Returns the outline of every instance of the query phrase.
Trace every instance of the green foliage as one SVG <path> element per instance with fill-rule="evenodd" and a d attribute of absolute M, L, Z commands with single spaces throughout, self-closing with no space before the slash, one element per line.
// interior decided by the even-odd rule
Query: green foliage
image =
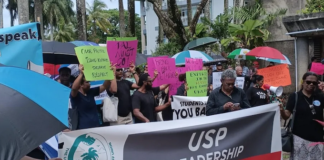
<path fill-rule="evenodd" d="M 233 19 L 233 17 L 230 12 L 229 12 L 222 14 L 218 15 L 214 21 L 211 21 L 205 17 L 202 18 L 202 23 L 205 25 L 210 27 L 211 29 L 210 33 L 209 34 L 210 37 L 213 37 L 220 40 L 220 39 L 227 38 L 229 35 L 228 29 L 228 25 L 230 24 Z"/>
<path fill-rule="evenodd" d="M 195 34 L 191 36 L 191 34 L 189 28 L 190 27 L 185 27 L 186 32 L 186 36 L 190 39 L 188 40 L 191 41 L 195 39 L 204 37 L 208 36 L 207 31 L 208 30 L 207 26 L 201 23 L 199 23 L 196 25 Z"/>
<path fill-rule="evenodd" d="M 64 42 L 68 42 L 73 41 L 75 36 L 76 36 L 75 33 L 74 25 L 71 23 L 66 24 L 66 23 L 63 18 L 61 18 L 57 25 L 57 26 L 54 31 L 54 39 L 55 41 Z"/>
<path fill-rule="evenodd" d="M 263 24 L 265 23 L 259 20 L 248 20 L 243 24 L 229 24 L 228 32 L 229 30 L 229 32 L 232 37 L 225 39 L 222 40 L 221 43 L 224 47 L 230 47 L 231 50 L 233 46 L 234 45 L 230 46 L 231 43 L 236 43 L 238 42 L 242 44 L 245 48 L 249 48 L 251 49 L 255 47 L 264 45 L 264 41 L 268 40 L 269 35 L 269 31 L 263 28 Z"/>
<path fill-rule="evenodd" d="M 169 42 L 164 44 L 160 44 L 160 45 L 153 54 L 153 56 L 160 56 L 165 55 L 172 56 L 176 54 L 177 53 L 182 51 L 182 48 L 180 44 L 175 41 L 171 41 Z"/>
<path fill-rule="evenodd" d="M 303 9 L 300 11 L 304 14 L 316 13 L 324 11 L 324 0 L 306 0 L 306 2 L 305 9 Z"/>

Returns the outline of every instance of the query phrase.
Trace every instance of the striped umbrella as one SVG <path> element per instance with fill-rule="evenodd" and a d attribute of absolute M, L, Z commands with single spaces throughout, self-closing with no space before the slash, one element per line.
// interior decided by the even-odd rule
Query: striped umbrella
<path fill-rule="evenodd" d="M 247 53 L 251 51 L 247 49 L 239 48 L 241 49 L 237 49 L 233 51 L 229 54 L 227 58 L 234 59 L 238 59 L 251 60 L 255 60 L 257 59 L 253 56 L 246 56 Z"/>
<path fill-rule="evenodd" d="M 187 50 L 176 54 L 171 58 L 174 58 L 175 59 L 176 65 L 184 65 L 185 63 L 185 58 L 190 58 L 203 59 L 201 60 L 205 63 L 206 62 L 210 62 L 214 61 L 213 58 L 206 54 L 205 52 L 192 50 Z"/>
<path fill-rule="evenodd" d="M 0 160 L 15 160 L 20 159 L 32 150 L 38 147 L 42 143 L 61 131 L 68 128 L 68 106 L 67 108 L 70 93 L 70 89 L 62 85 L 43 75 L 30 70 L 16 67 L 12 67 L 0 65 L 0 122 L 1 133 L 0 136 L 1 141 L 0 146 Z"/>
<path fill-rule="evenodd" d="M 266 58 L 262 57 L 258 57 L 258 59 L 261 59 L 267 61 L 276 63 L 285 64 L 291 65 L 291 63 L 289 59 L 284 55 L 283 55 L 285 58 L 285 60 L 277 59 Z"/>

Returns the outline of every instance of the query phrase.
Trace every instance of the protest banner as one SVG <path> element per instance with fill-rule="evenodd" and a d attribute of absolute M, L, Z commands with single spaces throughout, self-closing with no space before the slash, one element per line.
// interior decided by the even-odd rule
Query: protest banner
<path fill-rule="evenodd" d="M 110 63 L 106 48 L 105 50 L 105 47 L 95 46 L 82 46 L 78 47 L 75 47 L 75 51 L 79 61 L 84 67 L 84 74 L 87 81 L 109 80 L 115 79 L 114 78 L 114 76 L 113 72 L 110 67 Z"/>
<path fill-rule="evenodd" d="M 145 123 L 133 125 L 125 125 L 94 128 L 60 133 L 59 138 L 59 157 L 65 160 L 73 160 L 82 159 L 82 156 L 88 155 L 98 160 L 196 160 L 224 160 L 236 160 L 240 159 L 249 160 L 280 160 L 282 147 L 281 139 L 280 114 L 278 104 L 273 103 L 259 107 L 255 107 L 227 113 L 210 116 L 187 119 L 182 120 Z"/>
<path fill-rule="evenodd" d="M 128 68 L 132 62 L 133 63 L 135 64 L 136 59 L 137 49 L 138 40 L 127 40 L 125 41 L 107 41 L 107 50 L 110 60 L 112 64 L 116 64 L 116 68 Z"/>
<path fill-rule="evenodd" d="M 186 58 L 185 59 L 185 66 L 187 69 L 187 71 L 198 71 L 202 70 L 203 66 L 203 62 L 202 59 Z"/>
<path fill-rule="evenodd" d="M 171 105 L 173 112 L 173 120 L 187 119 L 204 116 L 206 115 L 206 106 L 208 98 L 209 97 L 196 97 L 178 96 L 173 96 L 172 99 Z"/>
<path fill-rule="evenodd" d="M 187 92 L 187 96 L 192 97 L 202 97 L 207 96 L 208 82 L 208 74 L 206 70 L 202 70 L 204 71 L 194 71 L 186 72 L 186 81 L 188 85 L 188 89 L 189 88 Z"/>
<path fill-rule="evenodd" d="M 268 84 L 268 85 L 276 87 L 281 86 L 286 86 L 291 85 L 291 79 L 289 70 L 287 64 L 282 64 L 280 65 L 276 65 L 274 66 L 261 69 L 258 70 L 258 74 L 264 76 L 264 84 Z"/>
<path fill-rule="evenodd" d="M 107 41 L 132 41 L 137 40 L 137 37 L 107 37 Z"/>
<path fill-rule="evenodd" d="M 310 71 L 315 73 L 319 75 L 323 75 L 324 71 L 324 65 L 321 63 L 317 63 L 313 62 L 311 66 L 311 67 Z"/>
<path fill-rule="evenodd" d="M 0 29 L 0 63 L 5 65 L 18 67 L 28 69 L 42 74 L 44 73 L 43 64 L 42 41 L 41 35 L 40 34 L 40 30 L 39 23 L 29 23 L 20 25 L 17 26 Z"/>

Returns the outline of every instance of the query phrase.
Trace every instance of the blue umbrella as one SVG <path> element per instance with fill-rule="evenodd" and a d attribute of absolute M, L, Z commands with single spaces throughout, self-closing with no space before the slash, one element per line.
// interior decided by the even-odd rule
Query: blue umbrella
<path fill-rule="evenodd" d="M 185 63 L 185 58 L 198 58 L 202 59 L 203 63 L 210 62 L 214 61 L 213 58 L 206 54 L 205 52 L 192 50 L 187 50 L 176 54 L 171 58 L 174 58 L 175 59 L 176 65 L 184 65 Z"/>
<path fill-rule="evenodd" d="M 68 104 L 70 89 L 62 85 L 43 75 L 30 70 L 16 67 L 12 67 L 0 65 L 0 124 L 1 132 L 0 137 L 1 141 L 0 146 L 0 159 L 7 160 L 13 160 L 20 159 L 34 149 L 54 135 L 63 130 L 68 128 Z"/>

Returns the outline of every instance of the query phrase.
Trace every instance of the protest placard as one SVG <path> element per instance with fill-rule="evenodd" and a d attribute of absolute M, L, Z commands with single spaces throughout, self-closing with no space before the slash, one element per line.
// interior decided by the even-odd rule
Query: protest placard
<path fill-rule="evenodd" d="M 202 70 L 203 66 L 203 64 L 202 59 L 186 58 L 185 59 L 185 66 L 187 69 L 187 71 L 198 71 Z"/>
<path fill-rule="evenodd" d="M 171 95 L 175 95 L 177 93 L 177 89 L 185 82 L 181 82 L 178 80 L 175 82 L 170 84 L 169 89 L 169 93 L 170 97 Z"/>
<path fill-rule="evenodd" d="M 264 84 L 268 84 L 268 85 L 277 87 L 280 86 L 286 86 L 291 85 L 291 79 L 289 70 L 287 64 L 282 64 L 280 65 L 276 65 L 274 66 L 261 69 L 258 70 L 258 74 L 264 76 Z"/>
<path fill-rule="evenodd" d="M 273 103 L 266 105 L 222 114 L 179 120 L 148 123 L 142 123 L 134 125 L 125 125 L 95 128 L 79 130 L 71 132 L 61 132 L 59 135 L 59 157 L 65 160 L 82 159 L 82 155 L 95 155 L 94 157 L 99 160 L 212 160 L 219 160 L 223 159 L 230 160 L 281 160 L 282 153 L 280 119 L 280 111 L 277 103 Z"/>
<path fill-rule="evenodd" d="M 171 58 L 153 58 L 154 65 L 156 70 L 158 71 L 158 75 L 154 82 L 153 81 L 154 86 L 159 86 L 165 84 L 171 84 L 177 81 L 178 79 L 178 77 L 176 75 L 175 59 Z"/>
<path fill-rule="evenodd" d="M 213 89 L 217 89 L 216 88 L 221 86 L 222 85 L 221 80 L 221 76 L 222 72 L 213 72 Z M 235 82 L 235 86 L 242 89 L 244 88 L 244 84 L 245 78 L 243 77 L 237 77 Z"/>
<path fill-rule="evenodd" d="M 132 62 L 133 63 L 135 64 L 137 51 L 137 45 L 138 41 L 136 40 L 133 40 L 129 41 L 107 41 L 107 50 L 110 60 L 112 64 L 116 64 L 116 68 L 128 68 Z"/>
<path fill-rule="evenodd" d="M 171 105 L 173 112 L 173 120 L 186 119 L 204 116 L 206 115 L 206 105 L 208 98 L 209 97 L 195 97 L 177 96 L 173 96 L 172 99 Z"/>
<path fill-rule="evenodd" d="M 155 59 L 158 58 L 170 58 L 166 56 L 160 56 L 162 57 L 148 57 L 147 59 L 148 73 L 152 79 L 154 76 L 154 72 L 156 69 L 155 64 L 153 60 L 155 58 Z M 153 82 L 153 87 L 157 87 L 158 86 L 157 84 Z"/>
<path fill-rule="evenodd" d="M 178 74 L 182 74 L 186 73 L 188 69 L 185 67 L 176 67 L 176 71 Z"/>
<path fill-rule="evenodd" d="M 137 37 L 107 37 L 107 41 L 130 41 L 137 40 Z"/>
<path fill-rule="evenodd" d="M 79 47 L 75 47 L 75 51 L 79 61 L 84 67 L 84 74 L 87 81 L 107 80 L 111 80 L 115 78 L 113 72 L 110 67 L 110 63 L 106 48 L 105 47 L 95 46 L 81 46 Z"/>
<path fill-rule="evenodd" d="M 315 73 L 319 75 L 323 75 L 324 71 L 324 65 L 321 63 L 317 63 L 313 62 L 311 67 L 310 71 Z"/>
<path fill-rule="evenodd" d="M 192 97 L 200 97 L 207 96 L 208 82 L 208 74 L 206 70 L 202 70 L 204 71 L 194 71 L 186 72 L 186 79 L 188 86 L 187 96 Z"/>

